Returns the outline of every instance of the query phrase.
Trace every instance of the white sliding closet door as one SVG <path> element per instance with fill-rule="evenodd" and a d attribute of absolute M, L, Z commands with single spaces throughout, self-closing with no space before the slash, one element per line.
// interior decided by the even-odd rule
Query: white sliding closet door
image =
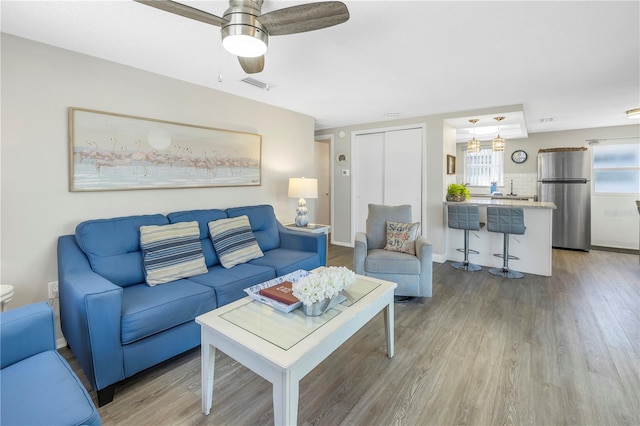
<path fill-rule="evenodd" d="M 422 212 L 421 208 L 422 180 L 422 152 L 421 147 L 422 129 L 409 129 L 407 130 L 385 132 L 384 157 L 385 161 L 384 196 L 384 204 L 393 205 L 410 204 L 412 208 L 412 222 L 421 222 Z"/>
<path fill-rule="evenodd" d="M 422 215 L 422 128 L 413 129 L 384 131 L 377 133 L 356 135 L 353 154 L 354 204 L 355 212 L 354 216 L 356 232 L 364 232 L 366 228 L 366 221 L 369 203 L 391 205 L 411 204 L 412 208 L 412 221 L 421 223 Z"/>
<path fill-rule="evenodd" d="M 356 207 L 356 222 L 357 226 L 356 231 L 362 232 L 366 232 L 366 220 L 368 213 L 368 203 L 383 204 L 384 200 L 383 196 L 384 176 L 383 170 L 384 164 L 384 147 L 385 137 L 384 133 L 376 133 L 372 134 L 358 135 L 356 138 L 356 156 L 354 159 L 354 172 L 357 173 L 355 192 Z"/>

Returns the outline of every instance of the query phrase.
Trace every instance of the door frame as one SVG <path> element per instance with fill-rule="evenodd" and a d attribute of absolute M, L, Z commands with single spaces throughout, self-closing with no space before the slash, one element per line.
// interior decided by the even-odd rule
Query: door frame
<path fill-rule="evenodd" d="M 356 182 L 358 178 L 358 173 L 355 159 L 357 155 L 357 150 L 355 141 L 357 136 L 369 134 L 403 130 L 420 129 L 422 139 L 421 154 L 422 158 L 421 165 L 421 208 L 421 234 L 425 236 L 426 226 L 425 227 L 427 217 L 426 208 L 427 173 L 425 173 L 425 167 L 427 159 L 426 138 L 426 123 L 415 123 L 403 125 L 353 131 L 351 133 L 350 150 L 352 158 L 351 167 L 351 184 L 350 193 L 351 191 L 350 210 L 351 216 L 350 223 L 351 237 L 350 246 L 354 248 L 355 242 L 356 214 Z"/>
<path fill-rule="evenodd" d="M 334 162 L 333 160 L 335 156 L 334 139 L 334 134 L 327 134 L 325 135 L 314 136 L 314 141 L 323 141 L 328 140 L 330 147 L 330 156 L 329 160 L 330 166 L 330 181 L 329 185 L 330 189 L 330 221 L 329 225 L 331 226 L 330 231 L 333 236 L 334 213 L 334 186 L 335 182 L 334 173 Z"/>

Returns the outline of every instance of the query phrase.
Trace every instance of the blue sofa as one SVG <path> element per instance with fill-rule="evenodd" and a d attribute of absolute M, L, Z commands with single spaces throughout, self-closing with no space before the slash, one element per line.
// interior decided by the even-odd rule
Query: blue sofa
<path fill-rule="evenodd" d="M 225 209 L 195 210 L 161 214 L 91 220 L 77 225 L 75 235 L 61 236 L 58 241 L 58 261 L 60 316 L 63 334 L 91 384 L 97 392 L 99 407 L 112 401 L 116 384 L 143 370 L 200 345 L 200 328 L 194 321 L 196 316 L 246 296 L 243 289 L 299 269 L 310 270 L 326 264 L 326 235 L 291 231 L 277 221 L 272 206 L 258 205 Z M 140 240 L 140 226 L 198 221 L 201 245 L 208 273 L 151 287 L 146 283 Z M 221 264 L 209 234 L 208 223 L 220 219 L 241 217 L 248 216 L 251 229 L 264 256 L 226 269 Z"/>
<path fill-rule="evenodd" d="M 101 425 L 101 420 L 89 394 L 64 358 L 55 349 L 55 330 L 53 310 L 47 303 L 42 302 L 16 308 L 0 314 L 0 425 Z"/>

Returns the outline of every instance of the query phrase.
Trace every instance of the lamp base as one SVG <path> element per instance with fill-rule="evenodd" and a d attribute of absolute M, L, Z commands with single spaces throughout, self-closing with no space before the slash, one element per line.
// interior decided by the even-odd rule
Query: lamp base
<path fill-rule="evenodd" d="M 308 216 L 304 215 L 305 216 L 297 216 L 295 220 L 295 222 L 296 226 L 301 227 L 305 227 L 308 225 L 309 221 Z"/>
<path fill-rule="evenodd" d="M 301 227 L 305 227 L 309 224 L 309 219 L 307 215 L 308 210 L 306 206 L 306 202 L 304 198 L 300 198 L 298 201 L 298 206 L 296 210 L 296 215 L 295 222 L 296 226 Z"/>

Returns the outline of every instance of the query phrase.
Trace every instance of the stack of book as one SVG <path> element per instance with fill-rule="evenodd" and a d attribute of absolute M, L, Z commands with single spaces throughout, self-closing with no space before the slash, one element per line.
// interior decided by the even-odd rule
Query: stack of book
<path fill-rule="evenodd" d="M 266 288 L 260 290 L 259 294 L 263 296 L 287 305 L 291 305 L 300 302 L 293 294 L 292 285 L 292 281 L 283 281 L 282 283 Z"/>

